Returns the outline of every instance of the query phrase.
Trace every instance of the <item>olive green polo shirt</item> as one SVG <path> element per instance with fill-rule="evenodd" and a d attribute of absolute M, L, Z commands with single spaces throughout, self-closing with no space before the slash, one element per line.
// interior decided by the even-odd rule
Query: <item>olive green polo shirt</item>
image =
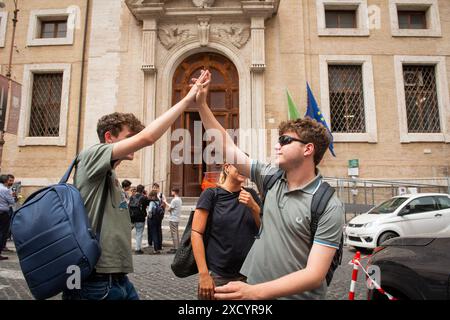
<path fill-rule="evenodd" d="M 310 209 L 313 195 L 320 185 L 322 179 L 320 172 L 314 179 L 305 186 L 289 191 L 285 175 L 275 183 L 266 196 L 262 221 L 262 231 L 259 239 L 256 239 L 241 269 L 241 274 L 245 275 L 249 284 L 254 284 L 267 282 L 306 268 L 309 254 L 312 246 L 310 227 L 311 218 Z M 314 239 L 314 243 L 338 249 L 341 239 L 344 222 L 344 207 L 335 193 L 330 200 L 319 222 Z M 265 176 L 276 172 L 278 168 L 274 166 L 256 161 L 252 161 L 251 170 L 251 179 L 257 185 L 258 189 L 262 190 L 263 181 Z M 325 299 L 327 286 L 325 279 L 321 286 L 314 290 L 282 298 L 283 299 Z"/>
<path fill-rule="evenodd" d="M 133 272 L 132 254 L 131 247 L 131 232 L 132 228 L 128 206 L 124 197 L 121 186 L 113 169 L 111 160 L 112 154 L 113 144 L 97 144 L 81 152 L 78 158 L 77 168 L 74 180 L 74 184 L 80 192 L 87 210 L 92 229 L 95 230 L 99 222 L 99 218 L 102 194 L 105 186 L 105 179 L 109 179 L 109 189 L 107 195 L 101 231 L 100 244 L 102 250 L 100 258 L 96 266 L 97 273 L 129 273 Z M 111 171 L 111 175 L 107 176 L 108 171 Z"/>

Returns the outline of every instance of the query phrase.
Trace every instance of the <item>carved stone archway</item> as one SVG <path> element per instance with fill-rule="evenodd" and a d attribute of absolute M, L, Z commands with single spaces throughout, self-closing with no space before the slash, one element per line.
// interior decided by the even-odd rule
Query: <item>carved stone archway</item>
<path fill-rule="evenodd" d="M 244 129 L 265 129 L 265 121 L 264 75 L 265 67 L 265 20 L 272 17 L 277 11 L 280 0 L 266 1 L 243 1 L 231 0 L 223 7 L 215 6 L 215 1 L 203 0 L 182 1 L 144 0 L 127 0 L 126 3 L 133 14 L 143 25 L 142 46 L 143 54 L 142 69 L 144 73 L 144 102 L 143 109 L 146 123 L 150 123 L 156 116 L 169 108 L 171 101 L 171 79 L 177 65 L 189 55 L 200 52 L 217 52 L 229 58 L 235 65 L 239 72 L 240 100 L 240 126 Z M 146 148 L 142 162 L 142 178 L 144 184 L 149 184 L 154 181 L 168 181 L 170 165 L 166 159 L 154 160 L 154 153 L 169 154 L 170 136 L 165 142 L 156 145 L 154 149 Z M 264 159 L 266 155 L 266 139 L 264 134 L 258 134 L 251 143 L 243 139 L 239 140 L 240 147 L 249 152 L 252 157 Z"/>

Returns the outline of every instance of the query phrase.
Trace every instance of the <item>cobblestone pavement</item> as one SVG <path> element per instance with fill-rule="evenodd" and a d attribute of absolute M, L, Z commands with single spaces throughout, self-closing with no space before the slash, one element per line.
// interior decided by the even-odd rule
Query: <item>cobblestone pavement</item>
<path fill-rule="evenodd" d="M 159 255 L 151 254 L 149 248 L 144 248 L 145 255 L 134 255 L 134 261 L 135 273 L 129 276 L 139 293 L 141 299 L 146 300 L 191 300 L 196 299 L 197 275 L 182 279 L 175 277 L 170 268 L 170 264 L 173 258 L 173 254 L 164 253 Z M 0 261 L 0 300 L 10 300 L 33 299 L 29 291 L 20 269 L 18 259 L 15 252 L 5 252 L 1 254 L 8 256 L 10 260 Z M 328 290 L 327 299 L 333 299 L 344 300 L 348 299 L 348 293 L 352 270 L 352 266 L 347 264 L 355 254 L 355 249 L 344 248 L 344 253 L 342 265 L 336 271 L 331 285 Z M 362 300 L 366 299 L 365 277 L 360 271 L 356 291 L 356 300 Z M 8 248 L 13 248 L 13 243 L 8 243 Z M 60 295 L 53 298 L 54 299 L 60 299 Z M 164 250 L 166 253 L 169 247 L 165 247 Z M 367 259 L 361 261 L 366 263 Z"/>

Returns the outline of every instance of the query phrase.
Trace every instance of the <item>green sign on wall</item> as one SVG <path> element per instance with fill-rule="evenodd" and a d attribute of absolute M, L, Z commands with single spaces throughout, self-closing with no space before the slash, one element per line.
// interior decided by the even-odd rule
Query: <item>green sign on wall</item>
<path fill-rule="evenodd" d="M 348 163 L 348 168 L 359 168 L 359 159 L 351 159 L 353 160 L 349 160 Z"/>

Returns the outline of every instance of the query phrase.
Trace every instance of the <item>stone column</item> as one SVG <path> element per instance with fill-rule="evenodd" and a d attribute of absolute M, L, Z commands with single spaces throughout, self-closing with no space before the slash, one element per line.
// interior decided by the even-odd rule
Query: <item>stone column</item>
<path fill-rule="evenodd" d="M 155 62 L 157 33 L 157 20 L 154 18 L 148 18 L 143 21 L 143 35 L 142 42 L 143 56 L 142 69 L 144 73 L 144 103 L 143 107 L 144 121 L 145 125 L 150 124 L 156 117 L 156 71 Z M 154 147 L 148 147 L 144 149 L 141 162 L 142 182 L 146 187 L 154 181 Z"/>
<path fill-rule="evenodd" d="M 251 113 L 252 117 L 251 121 L 253 129 L 257 129 L 255 135 L 252 139 L 252 152 L 251 156 L 260 160 L 266 160 L 266 143 L 265 122 L 265 90 L 264 73 L 266 65 L 265 64 L 265 22 L 264 17 L 255 16 L 251 18 L 251 44 L 252 48 L 251 75 Z"/>

